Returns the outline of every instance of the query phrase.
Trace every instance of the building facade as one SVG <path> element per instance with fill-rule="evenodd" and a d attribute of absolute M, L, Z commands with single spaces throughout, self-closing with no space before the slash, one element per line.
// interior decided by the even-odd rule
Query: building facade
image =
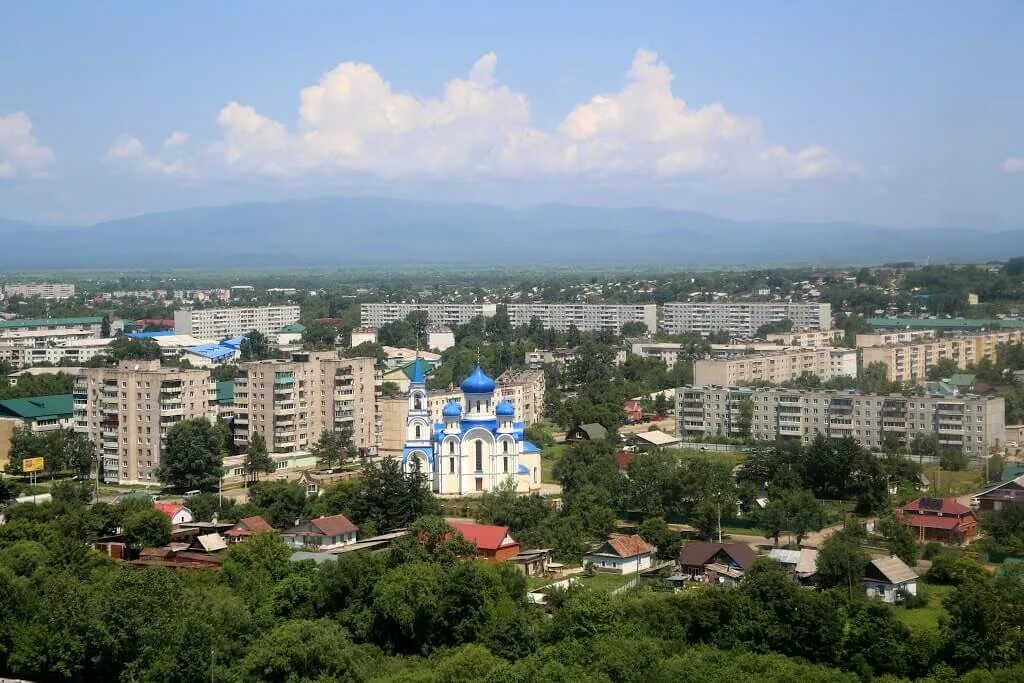
<path fill-rule="evenodd" d="M 754 337 L 757 331 L 762 325 L 790 320 L 795 330 L 831 330 L 831 304 L 780 302 L 670 302 L 662 306 L 661 331 L 670 334 L 699 333 L 705 336 L 715 332 L 726 332 L 735 337 L 748 338 Z"/>
<path fill-rule="evenodd" d="M 3 290 L 6 298 L 16 296 L 26 298 L 36 297 L 53 300 L 73 298 L 76 292 L 75 285 L 71 283 L 12 283 L 4 286 Z"/>
<path fill-rule="evenodd" d="M 527 427 L 543 420 L 544 398 L 546 383 L 543 371 L 533 370 L 525 370 L 516 372 L 510 371 L 500 374 L 496 382 L 495 401 L 510 401 L 515 408 L 516 414 Z M 441 422 L 444 407 L 453 401 L 462 402 L 464 395 L 459 387 L 446 390 L 429 391 L 427 395 L 427 407 L 432 422 Z"/>
<path fill-rule="evenodd" d="M 934 330 L 907 330 L 879 331 L 863 334 L 857 334 L 855 340 L 855 344 L 857 348 L 880 346 L 911 343 L 920 340 L 929 339 L 935 336 Z"/>
<path fill-rule="evenodd" d="M 355 447 L 374 454 L 380 442 L 382 425 L 377 405 L 382 379 L 373 358 L 339 358 L 337 352 L 294 352 L 289 360 L 266 360 L 241 364 L 234 388 L 234 442 L 241 447 L 247 446 L 253 433 L 261 433 L 271 453 L 284 453 L 309 450 L 319 439 L 322 432 L 351 428 Z"/>
<path fill-rule="evenodd" d="M 300 307 L 295 305 L 216 308 L 208 309 L 176 310 L 174 314 L 174 328 L 176 334 L 216 340 L 245 335 L 255 330 L 271 339 L 275 338 L 279 330 L 283 327 L 298 322 L 300 314 Z"/>
<path fill-rule="evenodd" d="M 857 353 L 854 349 L 820 348 L 796 348 L 763 353 L 741 354 L 724 358 L 698 359 L 694 364 L 694 384 L 700 386 L 716 385 L 721 386 L 733 386 L 740 383 L 767 382 L 778 384 L 795 380 L 806 372 L 819 377 L 824 381 L 842 376 L 856 377 L 857 371 Z"/>
<path fill-rule="evenodd" d="M 188 370 L 161 367 L 159 361 L 123 361 L 115 368 L 84 368 L 74 381 L 73 391 L 75 430 L 90 439 L 96 446 L 104 481 L 126 484 L 158 484 L 156 472 L 159 466 L 163 442 L 169 428 L 184 419 L 216 419 L 216 388 L 207 370 Z"/>
<path fill-rule="evenodd" d="M 811 347 L 815 348 L 835 346 L 839 345 L 844 335 L 843 329 L 830 329 L 829 330 L 805 331 L 778 333 L 773 333 L 766 335 L 766 340 L 770 342 L 785 346 Z"/>
<path fill-rule="evenodd" d="M 808 444 L 818 433 L 833 438 L 851 437 L 868 447 L 880 447 L 889 433 L 907 444 L 917 434 L 936 434 L 942 447 L 956 448 L 973 457 L 983 457 L 993 448 L 1000 448 L 1005 438 L 1004 400 L 1000 397 L 962 395 L 953 397 L 855 394 L 832 390 L 792 390 L 772 388 L 703 387 L 687 386 L 676 389 L 678 435 L 699 437 L 717 435 L 741 436 L 741 411 L 744 400 L 749 399 L 752 407 L 751 436 L 759 440 L 794 439 Z"/>
<path fill-rule="evenodd" d="M 650 333 L 657 331 L 657 304 L 644 304 L 523 303 L 523 304 L 507 304 L 508 314 L 512 325 L 516 327 L 529 325 L 533 318 L 539 319 L 545 328 L 566 331 L 572 326 L 581 331 L 609 331 L 618 334 L 623 326 L 628 323 L 643 323 Z"/>
<path fill-rule="evenodd" d="M 102 336 L 103 319 L 99 317 L 75 317 L 71 318 L 22 319 L 0 320 L 0 343 L 7 342 L 31 345 L 63 341 L 69 338 L 98 338 Z"/>
<path fill-rule="evenodd" d="M 421 361 L 417 361 L 408 396 L 406 438 L 402 456 L 403 467 L 408 472 L 420 472 L 427 475 L 428 484 L 434 493 L 442 495 L 467 495 L 496 490 L 506 485 L 513 485 L 518 492 L 540 490 L 540 453 L 537 447 L 523 438 L 523 422 L 516 420 L 515 408 L 511 402 L 496 400 L 497 383 L 485 374 L 480 365 L 461 383 L 463 401 L 453 401 L 444 406 L 441 422 L 432 422 L 427 403 L 425 367 Z"/>
<path fill-rule="evenodd" d="M 961 369 L 985 359 L 996 361 L 999 344 L 1024 342 L 1024 330 L 1007 330 L 996 332 L 967 335 L 952 335 L 899 344 L 861 348 L 863 366 L 882 362 L 887 368 L 888 381 L 919 383 L 927 381 L 927 370 L 944 358 L 951 360 Z"/>
<path fill-rule="evenodd" d="M 385 324 L 405 319 L 410 312 L 423 311 L 427 313 L 429 321 L 434 324 L 452 326 L 463 325 L 478 317 L 492 317 L 496 312 L 496 304 L 413 303 L 364 303 L 360 305 L 361 327 L 378 328 Z"/>

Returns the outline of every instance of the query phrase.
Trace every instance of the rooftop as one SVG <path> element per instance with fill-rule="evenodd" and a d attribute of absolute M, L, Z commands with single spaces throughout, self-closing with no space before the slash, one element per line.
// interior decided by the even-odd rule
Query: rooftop
<path fill-rule="evenodd" d="M 505 526 L 488 525 L 471 522 L 449 520 L 449 525 L 454 529 L 462 534 L 464 538 L 479 549 L 495 551 L 501 548 L 517 544 L 517 542 L 509 536 L 509 528 Z"/>
<path fill-rule="evenodd" d="M 102 324 L 102 317 L 97 317 L 75 317 L 61 318 L 0 320 L 0 329 L 16 329 L 30 327 L 45 327 L 60 326 L 83 325 L 95 325 Z"/>
<path fill-rule="evenodd" d="M 34 419 L 64 417 L 73 415 L 73 394 L 60 394 L 58 395 L 40 396 L 16 399 L 11 399 L 0 401 L 0 416 L 10 416 L 25 419 Z"/>

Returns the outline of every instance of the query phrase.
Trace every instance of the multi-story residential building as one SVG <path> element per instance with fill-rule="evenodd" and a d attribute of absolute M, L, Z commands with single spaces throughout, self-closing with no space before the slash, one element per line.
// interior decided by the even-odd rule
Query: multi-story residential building
<path fill-rule="evenodd" d="M 795 380 L 806 372 L 827 380 L 841 376 L 857 376 L 857 353 L 854 349 L 820 348 L 794 348 L 751 354 L 739 354 L 723 358 L 698 359 L 694 365 L 694 384 L 698 386 L 733 386 L 741 383 L 764 382 L 779 384 Z"/>
<path fill-rule="evenodd" d="M 920 396 L 857 394 L 831 390 L 792 390 L 773 388 L 699 387 L 687 386 L 676 389 L 678 435 L 698 436 L 722 434 L 737 436 L 741 433 L 741 410 L 744 399 L 749 399 L 752 407 L 751 437 L 762 440 L 793 439 L 806 443 L 819 434 L 832 438 L 852 437 L 867 447 L 880 447 L 889 433 L 906 444 L 917 434 L 937 434 L 941 446 L 960 449 L 969 456 L 983 457 L 993 448 L 1001 447 L 1005 437 L 1004 400 L 1000 397 L 971 395 L 949 396 Z"/>
<path fill-rule="evenodd" d="M 29 345 L 7 344 L 0 340 L 0 359 L 20 368 L 46 363 L 56 365 L 85 363 L 94 357 L 107 354 L 109 345 L 115 340 L 111 338 L 78 338 L 70 337 L 65 341 L 59 341 Z"/>
<path fill-rule="evenodd" d="M 385 324 L 405 319 L 410 312 L 423 311 L 427 313 L 429 321 L 434 324 L 452 326 L 463 325 L 478 317 L 492 317 L 496 312 L 496 304 L 413 303 L 364 303 L 360 305 L 361 327 L 369 327 L 378 328 Z"/>
<path fill-rule="evenodd" d="M 282 305 L 280 306 L 243 307 L 179 310 L 174 311 L 174 328 L 176 334 L 216 340 L 245 335 L 254 330 L 273 339 L 282 327 L 298 322 L 300 314 L 300 307 L 296 305 Z"/>
<path fill-rule="evenodd" d="M 564 368 L 575 360 L 576 356 L 576 348 L 557 348 L 553 349 L 540 349 L 526 352 L 524 360 L 527 367 L 533 370 L 543 370 L 545 365 L 553 365 L 559 368 Z"/>
<path fill-rule="evenodd" d="M 351 339 L 350 346 L 354 348 L 364 343 L 377 343 L 377 329 L 368 327 L 354 328 L 351 333 Z"/>
<path fill-rule="evenodd" d="M 4 286 L 3 290 L 6 298 L 15 296 L 27 298 L 36 297 L 53 300 L 73 298 L 76 292 L 75 285 L 71 283 L 12 283 Z"/>
<path fill-rule="evenodd" d="M 16 426 L 22 426 L 37 434 L 55 430 L 71 428 L 73 424 L 73 403 L 71 394 L 52 395 L 28 397 L 0 401 L 0 469 L 4 468 L 9 461 L 10 443 Z"/>
<path fill-rule="evenodd" d="M 507 306 L 509 317 L 512 325 L 517 327 L 529 325 L 533 318 L 539 319 L 544 327 L 562 331 L 568 330 L 571 325 L 581 331 L 608 331 L 619 333 L 624 324 L 631 323 L 643 323 L 652 334 L 657 328 L 657 304 L 644 304 L 523 303 L 514 303 Z"/>
<path fill-rule="evenodd" d="M 99 317 L 73 317 L 70 318 L 22 319 L 0 320 L 0 344 L 7 342 L 17 345 L 36 345 L 64 341 L 70 338 L 98 338 L 102 336 L 103 319 Z"/>
<path fill-rule="evenodd" d="M 131 484 L 156 484 L 164 438 L 169 428 L 182 420 L 199 418 L 214 420 L 217 412 L 216 389 L 208 370 L 169 368 L 160 367 L 160 361 L 123 361 L 115 368 L 84 368 L 74 381 L 73 390 L 75 430 L 90 439 L 96 446 L 104 481 Z"/>
<path fill-rule="evenodd" d="M 507 371 L 498 377 L 494 394 L 495 401 L 510 401 L 514 406 L 517 421 L 522 421 L 527 427 L 542 420 L 546 385 L 543 371 L 535 370 L 524 370 L 517 372 Z M 430 419 L 435 422 L 442 422 L 444 406 L 453 401 L 463 401 L 464 395 L 458 387 L 447 390 L 430 391 L 427 395 L 427 409 Z"/>
<path fill-rule="evenodd" d="M 246 447 L 253 433 L 261 433 L 271 453 L 283 453 L 307 450 L 318 441 L 322 432 L 351 428 L 355 447 L 374 454 L 381 440 L 382 423 L 377 403 L 382 382 L 374 358 L 339 358 L 337 352 L 294 352 L 289 360 L 267 360 L 241 364 L 240 373 L 235 380 L 233 407 L 236 444 Z"/>
<path fill-rule="evenodd" d="M 835 346 L 839 345 L 844 335 L 843 329 L 829 329 L 825 330 L 802 331 L 779 333 L 771 333 L 766 336 L 767 341 L 784 346 L 810 347 L 814 348 Z"/>
<path fill-rule="evenodd" d="M 935 330 L 924 329 L 922 330 L 905 330 L 881 331 L 864 334 L 857 334 L 855 344 L 857 348 L 880 346 L 911 343 L 921 340 L 929 339 L 935 336 Z"/>
<path fill-rule="evenodd" d="M 693 332 L 704 335 L 724 331 L 735 337 L 752 338 L 762 325 L 790 320 L 795 330 L 828 330 L 832 328 L 831 304 L 782 302 L 670 302 L 662 306 L 661 331 L 670 334 Z"/>
<path fill-rule="evenodd" d="M 999 344 L 1024 342 L 1024 330 L 1006 330 L 972 335 L 952 335 L 915 341 L 910 343 L 861 348 L 862 360 L 865 367 L 873 363 L 884 363 L 889 381 L 920 383 L 926 381 L 928 369 L 943 359 L 953 360 L 960 369 L 985 359 L 996 360 Z"/>

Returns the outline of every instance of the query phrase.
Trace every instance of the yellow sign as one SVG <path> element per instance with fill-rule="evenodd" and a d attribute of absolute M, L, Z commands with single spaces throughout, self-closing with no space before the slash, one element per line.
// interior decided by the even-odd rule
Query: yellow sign
<path fill-rule="evenodd" d="M 28 473 L 43 471 L 44 467 L 44 457 L 34 457 L 32 458 L 24 458 L 22 461 L 22 468 L 23 472 Z"/>

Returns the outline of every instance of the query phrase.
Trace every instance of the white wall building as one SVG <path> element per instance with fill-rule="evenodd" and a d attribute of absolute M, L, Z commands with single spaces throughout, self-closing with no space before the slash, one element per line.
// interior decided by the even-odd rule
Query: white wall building
<path fill-rule="evenodd" d="M 496 313 L 496 304 L 413 303 L 364 303 L 360 305 L 361 327 L 369 327 L 378 328 L 382 325 L 404 319 L 413 311 L 426 311 L 430 323 L 452 326 L 463 325 L 480 316 L 491 317 Z"/>
<path fill-rule="evenodd" d="M 3 290 L 6 298 L 17 296 L 27 298 L 37 297 L 45 299 L 55 300 L 73 298 L 76 292 L 75 285 L 71 283 L 12 283 L 4 286 Z"/>
<path fill-rule="evenodd" d="M 255 330 L 271 339 L 275 338 L 277 333 L 282 327 L 298 322 L 300 314 L 300 307 L 296 305 L 217 308 L 211 309 L 176 310 L 174 314 L 175 334 L 210 339 L 220 339 L 241 336 Z"/>
<path fill-rule="evenodd" d="M 594 304 L 572 303 L 524 303 L 520 304 L 508 304 L 507 309 L 512 325 L 517 327 L 529 325 L 533 318 L 539 319 L 545 327 L 563 331 L 574 325 L 579 331 L 608 331 L 619 333 L 623 325 L 630 323 L 643 323 L 652 334 L 657 328 L 657 305 L 652 303 L 648 304 Z"/>
<path fill-rule="evenodd" d="M 662 312 L 661 331 L 670 334 L 694 332 L 704 335 L 724 331 L 735 337 L 751 338 L 762 325 L 790 320 L 796 330 L 828 330 L 832 328 L 831 304 L 782 302 L 671 302 L 663 305 Z"/>

